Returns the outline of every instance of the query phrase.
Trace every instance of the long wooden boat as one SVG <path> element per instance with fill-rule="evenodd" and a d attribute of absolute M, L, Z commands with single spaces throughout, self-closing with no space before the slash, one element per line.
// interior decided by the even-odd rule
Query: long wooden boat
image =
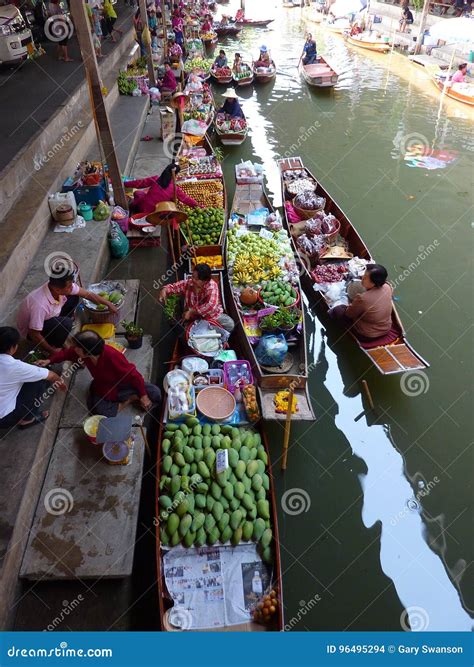
<path fill-rule="evenodd" d="M 270 67 L 267 68 L 257 67 L 254 61 L 252 64 L 252 68 L 254 76 L 255 83 L 266 83 L 271 81 L 275 79 L 276 75 L 276 65 L 272 59 Z"/>
<path fill-rule="evenodd" d="M 223 26 L 215 25 L 213 30 L 217 33 L 218 37 L 230 36 L 234 37 L 240 34 L 242 28 L 235 25 L 229 25 Z"/>
<path fill-rule="evenodd" d="M 219 126 L 219 114 L 217 114 L 215 120 L 214 124 L 217 136 L 223 145 L 230 146 L 236 146 L 240 145 L 244 142 L 247 137 L 248 133 L 248 124 L 242 130 L 237 132 L 233 132 L 226 130 Z"/>
<path fill-rule="evenodd" d="M 248 19 L 244 18 L 244 19 L 236 21 L 235 25 L 242 28 L 249 27 L 265 27 L 275 20 L 273 19 L 265 19 L 261 20 L 255 19 Z"/>
<path fill-rule="evenodd" d="M 388 53 L 391 49 L 393 45 L 389 42 L 384 42 L 373 40 L 364 39 L 353 36 L 347 35 L 346 39 L 348 43 L 359 48 L 375 52 L 382 53 Z"/>
<path fill-rule="evenodd" d="M 308 390 L 308 370 L 306 349 L 306 334 L 304 316 L 304 307 L 300 301 L 298 309 L 302 311 L 302 320 L 299 333 L 296 337 L 292 337 L 289 342 L 289 351 L 292 363 L 290 368 L 283 372 L 271 372 L 265 369 L 257 360 L 254 350 L 245 329 L 243 309 L 229 279 L 225 283 L 225 292 L 228 309 L 236 324 L 235 332 L 244 355 L 251 363 L 254 376 L 258 382 L 263 415 L 264 419 L 279 420 L 285 420 L 286 414 L 275 412 L 274 399 L 275 395 L 278 391 L 287 389 L 291 386 L 294 390 L 299 410 L 291 416 L 293 420 L 310 421 L 315 419 Z M 265 192 L 262 184 L 236 184 L 235 193 L 231 209 L 233 213 L 245 215 L 259 208 L 267 208 L 271 214 L 274 210 Z M 226 258 L 227 276 L 229 276 L 230 266 L 228 258 L 228 236 L 226 233 Z M 298 280 L 297 288 L 301 295 L 301 287 Z"/>
<path fill-rule="evenodd" d="M 431 79 L 435 86 L 448 97 L 462 103 L 470 106 L 474 106 L 474 95 L 467 95 L 459 91 L 452 87 L 450 83 L 445 84 L 444 78 L 439 74 L 433 74 Z M 447 75 L 444 72 L 444 77 Z"/>
<path fill-rule="evenodd" d="M 236 86 L 240 87 L 244 87 L 252 84 L 254 79 L 254 72 L 251 66 L 247 63 L 242 63 L 242 68 L 246 68 L 249 73 L 245 76 L 238 78 L 233 71 L 233 80 Z"/>
<path fill-rule="evenodd" d="M 338 82 L 338 73 L 323 56 L 318 56 L 316 64 L 303 65 L 302 61 L 300 62 L 299 69 L 300 74 L 307 84 L 312 87 L 332 87 Z"/>
<path fill-rule="evenodd" d="M 419 355 L 407 341 L 404 329 L 394 303 L 392 309 L 392 328 L 389 336 L 366 343 L 361 341 L 349 330 L 350 334 L 361 350 L 370 360 L 381 374 L 387 375 L 428 368 L 429 364 Z M 280 170 L 283 202 L 291 200 L 285 185 L 285 173 L 296 170 L 302 172 L 316 183 L 316 194 L 326 199 L 325 213 L 335 215 L 341 226 L 339 234 L 347 245 L 347 250 L 349 254 L 369 261 L 373 261 L 369 250 L 348 218 L 324 188 L 304 165 L 300 157 L 294 157 L 278 160 L 278 165 Z M 293 246 L 296 254 L 300 259 L 302 270 L 302 284 L 309 297 L 314 297 L 314 280 L 308 258 L 300 252 L 293 238 Z M 325 308 L 330 307 L 323 294 L 319 292 Z M 293 231 L 292 226 L 289 222 L 284 208 L 286 223 L 288 230 Z M 327 263 L 335 260 L 325 259 L 319 259 L 320 263 Z"/>
<path fill-rule="evenodd" d="M 183 495 L 179 496 L 180 491 L 171 498 L 169 476 L 164 474 L 166 450 L 172 452 L 174 433 L 171 429 L 165 402 L 159 430 L 156 465 L 155 523 L 156 531 L 156 557 L 159 611 L 162 631 L 280 631 L 284 630 L 281 566 L 276 497 L 271 468 L 268 444 L 261 419 L 253 428 L 246 423 L 233 423 L 231 428 L 245 428 L 247 433 L 256 433 L 266 455 L 265 473 L 268 477 L 268 489 L 266 496 L 269 506 L 269 518 L 268 525 L 273 532 L 270 547 L 273 564 L 266 567 L 248 550 L 252 542 L 240 541 L 231 547 L 228 541 L 220 543 L 224 533 L 208 530 L 207 519 L 204 525 L 207 546 L 201 547 L 193 546 L 183 549 L 179 543 L 170 547 L 168 516 L 175 509 L 175 517 L 180 513 L 184 502 L 189 510 L 192 495 L 193 504 L 197 507 L 194 488 L 186 485 L 186 481 L 181 477 L 184 486 Z M 269 623 L 261 624 L 253 620 L 250 611 L 260 597 L 271 589 L 277 591 L 277 609 Z M 166 579 L 177 588 L 180 584 L 171 580 L 181 576 L 179 569 L 166 568 L 165 560 L 169 559 L 174 550 L 181 563 L 184 555 L 190 569 L 186 574 L 186 579 L 194 581 L 193 596 L 186 588 L 177 593 L 168 589 Z M 249 620 L 236 625 L 227 623 L 226 602 L 237 603 L 239 610 L 248 609 Z M 236 570 L 243 573 L 238 587 L 223 587 L 223 581 L 233 563 L 228 561 L 238 556 L 239 560 L 232 574 L 232 581 L 236 578 Z M 216 604 L 222 603 L 222 609 L 215 613 L 209 627 L 203 627 L 202 616 L 210 601 L 216 610 Z M 169 369 L 176 368 L 182 357 L 192 353 L 191 349 L 181 348 L 177 341 Z M 203 478 L 208 483 L 207 497 L 211 496 L 211 481 L 216 475 L 214 463 L 209 468 L 212 476 Z M 187 440 L 188 458 L 198 450 L 191 440 Z M 207 503 L 201 511 L 206 517 L 213 514 Z M 206 420 L 197 417 L 198 425 L 203 428 Z M 257 586 L 252 586 L 257 572 L 260 579 Z M 199 536 L 198 532 L 191 535 L 194 541 Z M 268 577 L 268 587 L 262 588 Z M 233 534 L 238 539 L 237 529 Z M 217 279 L 219 285 L 221 280 L 220 275 Z M 164 495 L 169 499 L 165 504 Z M 191 517 L 196 518 L 196 512 Z"/>
<path fill-rule="evenodd" d="M 217 74 L 216 72 L 216 68 L 211 68 L 210 72 L 212 77 L 217 83 L 222 84 L 229 84 L 233 80 L 233 76 L 232 71 L 229 66 L 228 69 L 228 74 Z"/>

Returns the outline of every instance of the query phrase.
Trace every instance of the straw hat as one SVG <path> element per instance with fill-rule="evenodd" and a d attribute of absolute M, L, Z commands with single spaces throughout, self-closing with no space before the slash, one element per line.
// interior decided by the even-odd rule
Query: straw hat
<path fill-rule="evenodd" d="M 146 220 L 152 225 L 166 224 L 168 221 L 173 220 L 179 223 L 187 219 L 187 214 L 181 211 L 179 211 L 174 202 L 165 201 L 157 204 L 154 212 L 147 215 Z"/>
<path fill-rule="evenodd" d="M 233 88 L 228 88 L 222 95 L 222 97 L 232 99 L 238 99 L 238 96 Z"/>
<path fill-rule="evenodd" d="M 174 93 L 171 99 L 171 105 L 173 108 L 177 108 L 181 107 L 185 100 L 185 99 L 189 98 L 189 94 L 182 91 L 176 91 L 178 92 Z"/>

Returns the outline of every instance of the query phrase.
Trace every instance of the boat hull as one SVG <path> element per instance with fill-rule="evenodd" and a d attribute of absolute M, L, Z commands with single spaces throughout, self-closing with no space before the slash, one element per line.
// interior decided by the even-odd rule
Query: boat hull
<path fill-rule="evenodd" d="M 238 21 L 236 22 L 236 26 L 241 28 L 250 27 L 265 27 L 275 20 L 273 19 L 267 19 L 269 20 L 254 21 L 250 20 Z"/>
<path fill-rule="evenodd" d="M 373 52 L 382 53 L 387 53 L 391 50 L 392 46 L 390 43 L 384 43 L 359 40 L 349 36 L 347 38 L 347 42 L 352 45 L 362 49 L 369 50 Z"/>
<path fill-rule="evenodd" d="M 439 80 L 436 76 L 432 76 L 432 80 L 434 84 L 441 92 L 445 91 L 444 94 L 448 97 L 464 104 L 474 107 L 474 97 L 465 95 L 462 94 L 448 86 L 445 87 L 444 81 Z"/>
<path fill-rule="evenodd" d="M 252 67 L 254 79 L 255 83 L 267 83 L 274 80 L 276 77 L 276 66 L 272 61 L 272 67 L 271 71 L 265 73 L 263 72 L 259 72 L 257 68 L 254 63 Z"/>
<path fill-rule="evenodd" d="M 310 87 L 319 88 L 327 88 L 334 87 L 338 81 L 338 74 L 323 57 L 319 57 L 318 62 L 313 65 L 304 65 L 300 62 L 299 69 L 300 74 L 304 80 Z"/>

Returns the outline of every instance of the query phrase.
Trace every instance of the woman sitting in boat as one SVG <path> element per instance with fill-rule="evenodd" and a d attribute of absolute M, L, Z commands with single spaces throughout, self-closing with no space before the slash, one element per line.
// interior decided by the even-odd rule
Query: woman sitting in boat
<path fill-rule="evenodd" d="M 232 68 L 235 73 L 240 73 L 242 69 L 243 62 L 240 53 L 236 53 L 234 57 L 233 67 Z"/>
<path fill-rule="evenodd" d="M 263 44 L 260 48 L 260 50 L 259 57 L 257 61 L 255 61 L 255 65 L 256 67 L 260 67 L 267 68 L 271 66 L 271 62 L 267 47 Z"/>
<path fill-rule="evenodd" d="M 198 319 L 203 319 L 217 324 L 230 333 L 235 325 L 234 321 L 223 312 L 218 283 L 212 279 L 212 270 L 208 264 L 201 263 L 196 265 L 192 273 L 192 277 L 166 286 L 160 291 L 159 299 L 162 304 L 170 294 L 177 294 L 184 297 L 184 308 L 183 319 L 186 324 Z"/>
<path fill-rule="evenodd" d="M 452 77 L 450 83 L 464 83 L 466 79 L 467 71 L 467 63 L 463 63 L 458 66 L 458 70 L 457 71 Z"/>
<path fill-rule="evenodd" d="M 132 363 L 128 361 L 123 353 L 108 344 L 94 331 L 85 331 L 77 334 L 73 339 L 73 345 L 52 355 L 49 359 L 36 362 L 37 366 L 45 367 L 68 360 L 74 363 L 80 363 L 88 369 L 93 379 L 87 400 L 89 409 L 92 413 L 111 417 L 115 417 L 120 408 L 129 403 L 138 402 L 144 410 L 149 410 L 161 400 L 160 389 L 155 385 L 145 382 L 143 377 Z"/>
<path fill-rule="evenodd" d="M 135 193 L 129 208 L 131 213 L 142 213 L 145 215 L 154 212 L 157 204 L 161 202 L 169 201 L 173 201 L 176 187 L 176 197 L 181 203 L 194 208 L 199 206 L 195 200 L 190 197 L 178 186 L 174 185 L 172 175 L 174 170 L 176 174 L 179 172 L 179 167 L 173 162 L 164 169 L 160 176 L 154 176 L 142 179 L 126 180 L 123 185 L 127 188 L 148 188 L 147 191 L 142 190 Z"/>
<path fill-rule="evenodd" d="M 224 114 L 229 117 L 234 118 L 244 118 L 244 114 L 239 102 L 238 97 L 234 89 L 230 88 L 221 96 L 227 99 L 218 111 L 219 114 Z"/>
<path fill-rule="evenodd" d="M 219 55 L 215 58 L 214 63 L 214 67 L 216 68 L 220 68 L 227 67 L 228 65 L 228 61 L 224 50 L 222 48 L 219 52 Z"/>
<path fill-rule="evenodd" d="M 177 83 L 175 75 L 171 68 L 171 64 L 170 61 L 165 61 L 164 65 L 165 67 L 165 73 L 158 86 L 162 93 L 174 93 L 177 88 Z"/>
<path fill-rule="evenodd" d="M 303 49 L 304 54 L 303 61 L 303 65 L 315 64 L 317 57 L 317 48 L 316 43 L 309 32 Z"/>
<path fill-rule="evenodd" d="M 328 311 L 331 317 L 353 332 L 360 341 L 367 342 L 382 337 L 388 334 L 392 326 L 392 288 L 387 282 L 388 272 L 382 265 L 374 264 L 368 264 L 361 282 L 365 291 L 355 297 L 349 306 L 337 306 Z"/>

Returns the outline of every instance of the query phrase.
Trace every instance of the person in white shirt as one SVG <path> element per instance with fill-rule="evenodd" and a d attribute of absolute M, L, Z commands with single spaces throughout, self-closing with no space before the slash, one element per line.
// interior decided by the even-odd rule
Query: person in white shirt
<path fill-rule="evenodd" d="M 41 406 L 44 400 L 44 396 L 48 389 L 48 383 L 54 383 L 54 387 L 66 391 L 66 386 L 62 378 L 52 371 L 15 359 L 13 355 L 17 352 L 20 334 L 14 327 L 0 327 L 0 428 L 11 428 L 16 426 L 23 429 L 45 421 L 49 415 L 48 411 L 41 411 Z"/>

